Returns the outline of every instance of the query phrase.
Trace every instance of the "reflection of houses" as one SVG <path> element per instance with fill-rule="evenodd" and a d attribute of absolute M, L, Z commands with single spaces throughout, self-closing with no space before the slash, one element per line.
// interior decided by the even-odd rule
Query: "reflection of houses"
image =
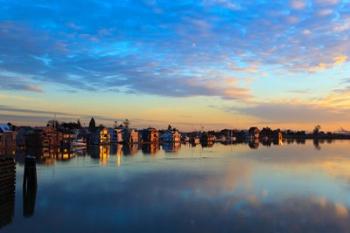
<path fill-rule="evenodd" d="M 169 143 L 180 143 L 181 141 L 181 135 L 179 131 L 175 129 L 170 129 L 166 131 L 161 135 L 161 137 L 160 138 L 162 142 Z"/>
<path fill-rule="evenodd" d="M 257 149 L 259 146 L 259 140 L 257 139 L 253 140 L 250 140 L 248 146 L 249 144 L 249 148 L 253 149 Z"/>
<path fill-rule="evenodd" d="M 275 130 L 274 130 L 272 135 L 273 141 L 273 142 L 275 145 L 279 145 L 282 144 L 283 138 L 282 131 L 279 129 Z"/>
<path fill-rule="evenodd" d="M 200 140 L 203 147 L 204 146 L 212 146 L 210 145 L 214 144 L 215 140 L 215 136 L 211 134 L 207 133 L 203 133 L 201 136 Z"/>
<path fill-rule="evenodd" d="M 56 154 L 55 159 L 57 160 L 64 161 L 72 159 L 74 156 L 75 158 L 75 153 L 71 153 L 73 152 L 68 148 L 64 148 L 60 149 L 60 152 Z"/>
<path fill-rule="evenodd" d="M 99 159 L 99 146 L 95 145 L 90 145 L 87 147 L 87 151 L 88 155 L 92 156 L 90 157 L 94 159 Z"/>
<path fill-rule="evenodd" d="M 181 143 L 177 142 L 178 143 L 163 143 L 162 146 L 163 150 L 168 153 L 172 153 L 176 152 L 174 153 L 178 152 L 181 147 Z"/>
<path fill-rule="evenodd" d="M 139 145 L 137 144 L 129 144 L 127 145 L 123 145 L 122 150 L 123 148 L 123 153 L 126 157 L 128 155 L 133 155 L 137 154 L 137 153 L 139 149 Z"/>
<path fill-rule="evenodd" d="M 54 164 L 56 160 L 64 161 L 72 159 L 76 154 L 80 153 L 80 154 L 85 152 L 83 151 L 76 151 L 78 150 L 73 151 L 69 148 L 60 148 L 62 147 L 50 148 L 48 151 L 48 148 L 36 147 L 27 147 L 25 151 L 26 155 L 28 155 L 35 156 L 40 164 L 48 165 L 52 165 Z"/>
<path fill-rule="evenodd" d="M 88 146 L 87 151 L 87 152 L 91 157 L 91 158 L 95 159 L 99 159 L 101 164 L 104 165 L 105 165 L 108 163 L 109 157 L 111 153 L 111 149 L 110 145 L 98 145 L 100 146 L 94 145 L 90 145 L 92 146 Z"/>
<path fill-rule="evenodd" d="M 16 147 L 16 133 L 9 124 L 0 124 L 0 155 L 11 155 L 15 153 Z"/>
<path fill-rule="evenodd" d="M 15 189 L 16 171 L 15 162 L 13 158 L 9 157 L 0 157 L 0 229 L 5 226 L 11 223 L 14 215 L 15 197 Z"/>
<path fill-rule="evenodd" d="M 159 143 L 159 133 L 157 129 L 153 128 L 149 128 L 141 131 L 141 136 L 143 144 L 144 143 Z"/>
<path fill-rule="evenodd" d="M 110 152 L 110 146 L 108 145 L 103 145 L 99 146 L 99 154 L 100 164 L 103 165 L 107 165 L 109 160 Z"/>
<path fill-rule="evenodd" d="M 160 147 L 158 143 L 149 143 L 147 144 L 143 144 L 142 147 L 142 152 L 145 154 L 155 154 L 159 151 Z"/>

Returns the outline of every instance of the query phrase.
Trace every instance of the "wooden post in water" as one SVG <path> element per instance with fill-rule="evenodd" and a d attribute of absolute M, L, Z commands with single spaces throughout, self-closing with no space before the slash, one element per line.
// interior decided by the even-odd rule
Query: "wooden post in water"
<path fill-rule="evenodd" d="M 34 214 L 36 197 L 37 189 L 37 181 L 36 162 L 36 158 L 31 156 L 27 156 L 25 159 L 24 177 L 23 180 L 23 216 L 26 217 L 30 217 Z"/>

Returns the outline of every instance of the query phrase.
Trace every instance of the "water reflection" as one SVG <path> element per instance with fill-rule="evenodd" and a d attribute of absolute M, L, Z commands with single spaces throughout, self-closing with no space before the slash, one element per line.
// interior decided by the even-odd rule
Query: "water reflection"
<path fill-rule="evenodd" d="M 136 155 L 138 153 L 139 149 L 139 144 L 130 144 L 128 145 L 123 145 L 123 155 L 127 156 L 129 155 L 133 156 L 131 155 Z"/>
<path fill-rule="evenodd" d="M 257 140 L 253 140 L 249 141 L 249 143 L 248 144 L 250 149 L 258 149 L 259 147 L 259 140 L 255 139 Z"/>
<path fill-rule="evenodd" d="M 150 143 L 146 144 L 143 144 L 142 146 L 142 150 L 143 154 L 148 155 L 155 155 L 160 149 L 160 145 L 157 143 Z"/>
<path fill-rule="evenodd" d="M 9 161 L 10 167 L 0 162 L 0 192 L 9 194 L 10 198 L 4 199 L 0 196 L 0 211 L 2 232 L 21 232 L 29 228 L 32 232 L 174 232 L 329 232 L 349 232 L 350 226 L 350 190 L 350 159 L 348 155 L 349 141 L 337 141 L 330 144 L 326 141 L 318 141 L 318 146 L 322 145 L 322 150 L 315 150 L 315 142 L 311 140 L 300 143 L 296 141 L 277 146 L 272 142 L 260 142 L 255 140 L 241 144 L 214 144 L 210 147 L 170 144 L 146 144 L 140 147 L 136 145 L 111 145 L 88 147 L 86 154 L 74 154 L 66 160 L 61 160 L 60 156 L 48 156 L 58 160 L 49 167 L 37 156 L 38 164 L 31 163 L 26 159 L 18 157 L 17 164 L 17 171 L 19 179 L 23 176 L 23 185 L 17 186 L 17 191 L 23 195 L 23 204 L 19 199 L 14 212 L 15 163 L 13 159 Z M 9 189 L 4 190 L 3 172 L 5 167 L 9 167 Z M 24 222 L 24 217 L 32 217 Z M 152 154 L 156 156 L 142 156 Z"/>
<path fill-rule="evenodd" d="M 34 213 L 36 197 L 37 189 L 37 179 L 36 162 L 35 157 L 26 157 L 25 162 L 24 174 L 23 183 L 23 216 L 26 217 L 31 217 Z"/>
<path fill-rule="evenodd" d="M 181 147 L 181 143 L 163 143 L 162 146 L 163 150 L 168 153 L 175 153 L 179 151 Z"/>

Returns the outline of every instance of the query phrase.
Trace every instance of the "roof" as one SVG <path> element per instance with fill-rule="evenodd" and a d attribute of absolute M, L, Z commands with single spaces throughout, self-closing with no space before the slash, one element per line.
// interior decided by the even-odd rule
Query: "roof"
<path fill-rule="evenodd" d="M 0 133 L 12 132 L 12 131 L 9 125 L 7 124 L 0 124 Z"/>

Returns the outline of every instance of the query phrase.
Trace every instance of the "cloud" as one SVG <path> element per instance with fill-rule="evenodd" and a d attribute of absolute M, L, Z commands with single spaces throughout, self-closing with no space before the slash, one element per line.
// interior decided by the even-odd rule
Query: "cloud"
<path fill-rule="evenodd" d="M 0 71 L 0 88 L 4 90 L 17 90 L 33 92 L 41 93 L 43 92 L 42 88 L 38 85 L 34 83 L 29 79 L 16 76 L 10 75 L 6 73 L 5 74 Z"/>
<path fill-rule="evenodd" d="M 342 1 L 340 0 L 315 0 L 315 3 L 321 5 L 335 5 L 339 3 L 340 2 Z"/>
<path fill-rule="evenodd" d="M 24 1 L 5 1 L 0 11 L 0 69 L 20 74 L 27 78 L 10 81 L 5 81 L 1 88 L 11 90 L 24 90 L 40 92 L 46 84 L 56 84 L 70 91 L 121 91 L 127 93 L 141 93 L 175 97 L 200 96 L 216 96 L 226 99 L 247 100 L 251 95 L 249 88 L 242 88 L 237 83 L 226 86 L 226 77 L 231 76 L 249 79 L 252 75 L 259 76 L 261 67 L 272 67 L 283 72 L 317 72 L 331 68 L 336 64 L 345 63 L 350 55 L 350 47 L 348 41 L 348 29 L 349 13 L 339 1 L 319 0 L 313 5 L 301 0 L 273 2 L 269 1 L 250 1 L 206 0 L 190 3 L 186 1 L 160 2 L 156 1 L 146 3 L 142 1 L 119 3 L 105 3 L 89 0 L 78 0 L 73 3 L 43 4 L 28 0 Z M 236 64 L 230 68 L 226 64 Z"/>
<path fill-rule="evenodd" d="M 344 55 L 340 55 L 333 58 L 333 63 L 321 63 L 315 66 L 309 68 L 308 71 L 312 73 L 321 71 L 325 70 L 329 68 L 331 68 L 337 65 L 340 65 L 348 61 L 348 56 Z"/>
<path fill-rule="evenodd" d="M 293 0 L 289 2 L 291 3 L 290 4 L 293 9 L 295 9 L 299 10 L 304 9 L 307 5 L 305 0 Z"/>
<path fill-rule="evenodd" d="M 235 107 L 227 108 L 226 111 L 232 112 L 236 112 L 247 115 L 266 121 L 277 123 L 316 123 L 347 122 L 350 109 L 340 109 L 331 107 L 323 106 L 317 103 L 296 103 L 284 101 L 285 102 L 258 103 L 252 106 L 248 106 L 239 108 Z"/>

